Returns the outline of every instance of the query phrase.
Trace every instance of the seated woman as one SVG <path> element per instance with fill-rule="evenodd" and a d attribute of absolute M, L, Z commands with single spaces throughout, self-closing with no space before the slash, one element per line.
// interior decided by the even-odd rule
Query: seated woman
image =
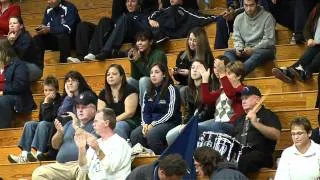
<path fill-rule="evenodd" d="M 285 180 L 314 179 L 318 179 L 320 176 L 320 145 L 315 143 L 310 139 L 312 128 L 309 120 L 303 117 L 298 117 L 292 121 L 290 126 L 291 128 L 291 134 L 292 140 L 294 144 L 290 147 L 285 149 L 282 154 L 275 176 L 275 180 L 280 180 L 287 179 Z"/>
<path fill-rule="evenodd" d="M 12 16 L 21 16 L 21 12 L 20 7 L 18 4 L 11 3 L 14 1 L 10 0 L 1 0 L 0 5 L 1 12 L 0 15 L 0 37 L 5 36 L 8 34 L 9 30 L 8 26 L 9 22 L 9 18 Z"/>
<path fill-rule="evenodd" d="M 79 72 L 75 71 L 69 71 L 64 77 L 64 88 L 62 97 L 62 101 L 60 106 L 58 109 L 56 117 L 62 121 L 63 125 L 70 119 L 65 115 L 67 112 L 71 112 L 76 113 L 75 104 L 75 99 L 81 94 L 87 91 L 88 91 L 93 94 L 96 95 L 86 81 L 83 76 Z M 50 138 L 48 145 L 49 144 L 48 152 L 46 153 L 40 153 L 35 155 L 35 158 L 41 161 L 48 160 L 55 160 L 56 153 L 57 151 L 51 147 L 51 140 Z M 53 125 L 50 134 L 53 135 L 56 131 L 56 129 Z"/>
<path fill-rule="evenodd" d="M 198 177 L 203 177 L 207 176 L 212 180 L 220 179 L 233 180 L 248 180 L 248 178 L 244 175 L 241 172 L 237 171 L 237 167 L 233 164 L 224 161 L 220 154 L 216 151 L 210 147 L 207 147 L 203 146 L 205 147 L 200 147 L 195 150 L 194 155 L 194 164 L 197 174 Z"/>
<path fill-rule="evenodd" d="M 139 90 L 139 104 L 142 105 L 143 97 L 144 92 L 149 88 L 150 84 L 150 76 L 149 78 L 151 68 L 153 65 L 159 63 L 167 67 L 167 58 L 165 53 L 161 50 L 153 46 L 153 36 L 150 30 L 145 31 L 141 32 L 136 35 L 136 48 L 129 49 L 128 55 L 131 65 L 131 78 L 128 79 L 128 83 Z"/>
<path fill-rule="evenodd" d="M 194 28 L 189 32 L 186 44 L 186 50 L 180 52 L 176 60 L 176 66 L 173 72 L 173 75 L 175 80 L 180 82 L 179 85 L 181 85 L 185 86 L 188 84 L 188 80 L 189 70 L 191 65 L 194 60 L 203 60 L 211 69 L 213 64 L 214 58 L 211 51 L 206 32 L 203 28 L 199 27 L 195 27 L 197 28 Z"/>
<path fill-rule="evenodd" d="M 0 112 L 1 116 L 0 121 L 0 128 L 9 128 L 14 115 L 14 113 L 30 113 L 34 106 L 34 102 L 33 97 L 31 91 L 29 78 L 29 73 L 26 66 L 24 62 L 19 59 L 15 54 L 7 38 L 3 36 L 0 40 Z"/>
<path fill-rule="evenodd" d="M 215 59 L 214 66 L 217 72 L 215 73 L 219 78 L 221 86 L 218 90 L 209 93 L 209 86 L 208 82 L 210 74 L 210 69 L 206 70 L 203 65 L 199 65 L 199 70 L 202 77 L 201 92 L 201 102 L 205 104 L 215 104 L 215 110 L 214 119 L 210 120 L 200 123 L 198 129 L 200 134 L 205 131 L 213 131 L 219 133 L 232 134 L 233 130 L 233 125 L 236 119 L 241 116 L 244 112 L 241 101 L 241 92 L 243 88 L 242 82 L 245 74 L 244 70 L 244 66 L 242 62 L 238 61 L 230 62 L 225 66 L 223 61 L 219 59 L 227 59 L 224 55 Z"/>
<path fill-rule="evenodd" d="M 144 94 L 143 98 L 144 100 L 142 106 L 142 124 L 134 130 L 132 131 L 130 140 L 131 138 L 132 145 L 139 143 L 146 147 L 150 148 L 157 155 L 161 154 L 166 147 L 166 135 L 169 130 L 178 125 L 181 121 L 180 102 L 180 98 L 178 89 L 173 86 L 172 80 L 168 72 L 168 68 L 162 64 L 154 64 L 151 68 L 150 74 L 151 82 L 151 87 Z"/>
<path fill-rule="evenodd" d="M 186 88 L 184 92 L 185 94 L 180 96 L 185 97 L 184 101 L 186 102 L 184 106 L 184 114 L 182 122 L 182 124 L 172 129 L 167 133 L 166 137 L 168 145 L 172 144 L 173 142 L 180 133 L 181 131 L 191 118 L 198 118 L 200 122 L 201 121 L 205 121 L 210 119 L 213 118 L 214 110 L 214 108 L 212 104 L 208 105 L 200 103 L 200 87 L 202 80 L 201 74 L 200 73 L 198 69 L 198 67 L 200 64 L 204 65 L 207 70 L 207 67 L 203 61 L 194 60 L 191 66 L 191 68 L 189 74 L 189 84 Z M 213 78 L 213 83 L 219 85 L 219 82 L 217 78 Z"/>
<path fill-rule="evenodd" d="M 9 18 L 9 28 L 8 39 L 14 49 L 21 60 L 25 61 L 26 66 L 27 65 L 29 72 L 29 80 L 32 82 L 37 80 L 41 78 L 43 74 L 43 70 L 44 66 L 43 62 L 41 58 L 41 54 L 40 49 L 38 49 L 33 41 L 31 36 L 27 30 L 26 32 L 23 22 L 22 18 L 19 16 L 14 16 Z"/>
<path fill-rule="evenodd" d="M 127 140 L 130 136 L 132 130 L 139 126 L 140 120 L 140 108 L 138 104 L 138 93 L 136 89 L 127 83 L 126 79 L 125 72 L 121 65 L 116 64 L 112 64 L 107 68 L 105 76 L 105 85 L 104 89 L 100 91 L 99 95 L 98 104 L 98 110 L 107 107 L 112 109 L 115 111 L 116 117 L 117 122 L 114 131 L 121 137 Z"/>
<path fill-rule="evenodd" d="M 287 83 L 293 83 L 295 77 L 298 80 L 303 82 L 312 79 L 312 73 L 316 73 L 319 72 L 320 62 L 320 26 L 318 25 L 320 12 L 320 3 L 318 3 L 311 12 L 307 22 L 305 26 L 304 33 L 305 38 L 307 41 L 307 48 L 303 55 L 299 59 L 299 60 L 289 67 L 272 68 L 272 72 L 275 77 Z"/>
<path fill-rule="evenodd" d="M 30 121 L 26 122 L 24 126 L 22 135 L 18 146 L 22 151 L 19 156 L 13 155 L 12 154 L 8 155 L 8 160 L 12 163 L 20 163 L 33 162 L 37 160 L 31 152 L 31 147 L 37 151 L 37 155 L 42 153 L 47 152 L 49 141 L 51 129 L 53 126 L 53 121 L 57 116 L 57 112 L 59 107 L 61 103 L 61 98 L 59 92 L 59 86 L 58 81 L 54 76 L 49 76 L 44 79 L 43 85 L 44 99 L 40 104 L 39 117 L 39 121 Z"/>

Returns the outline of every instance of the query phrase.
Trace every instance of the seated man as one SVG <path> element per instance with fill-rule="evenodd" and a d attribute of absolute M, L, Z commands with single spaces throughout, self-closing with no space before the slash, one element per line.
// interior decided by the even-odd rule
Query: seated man
<path fill-rule="evenodd" d="M 186 37 L 188 32 L 193 28 L 199 26 L 203 26 L 213 22 L 216 20 L 216 16 L 210 16 L 204 15 L 199 13 L 195 10 L 190 9 L 186 10 L 183 6 L 185 0 L 170 0 L 170 7 L 156 11 L 149 17 L 149 24 L 153 30 L 153 32 L 156 38 L 157 42 L 159 42 L 167 38 L 182 38 Z"/>
<path fill-rule="evenodd" d="M 241 117 L 236 121 L 234 134 L 237 140 L 245 147 L 242 151 L 242 154 L 239 159 L 238 163 L 238 167 L 240 171 L 246 175 L 249 173 L 256 172 L 263 167 L 272 167 L 273 163 L 272 155 L 275 149 L 276 142 L 280 137 L 281 124 L 277 116 L 271 111 L 267 109 L 262 106 L 260 101 L 262 96 L 260 92 L 256 87 L 252 86 L 248 86 L 243 89 L 241 96 L 243 109 L 245 110 L 246 114 Z"/>
<path fill-rule="evenodd" d="M 93 124 L 93 120 L 95 116 L 97 101 L 96 95 L 88 91 L 86 91 L 78 96 L 75 100 L 76 105 L 77 117 L 71 112 L 67 113 L 72 117 L 72 120 L 66 123 L 64 126 L 56 119 L 54 123 L 57 130 L 55 134 L 52 139 L 52 147 L 55 149 L 59 149 L 56 160 L 57 160 L 57 163 L 48 164 L 35 169 L 32 175 L 32 180 L 49 179 L 57 179 L 66 180 L 73 179 L 75 177 L 80 178 L 84 178 L 86 175 L 80 172 L 77 160 L 78 160 L 78 149 L 75 143 L 74 138 L 75 133 L 79 131 L 85 131 L 89 133 L 94 133 Z"/>
<path fill-rule="evenodd" d="M 135 35 L 139 32 L 143 31 L 148 28 L 148 23 L 147 16 L 140 10 L 141 8 L 142 0 L 127 0 L 126 3 L 127 13 L 123 13 L 117 20 L 111 33 L 104 44 L 100 49 L 97 45 L 91 46 L 95 44 L 94 41 L 101 41 L 96 38 L 90 42 L 90 46 L 89 53 L 83 58 L 86 60 L 92 60 L 96 59 L 101 60 L 108 58 L 124 57 L 125 56 L 124 52 L 119 54 L 119 50 L 123 42 L 134 42 Z M 78 34 L 78 29 L 77 32 Z"/>
<path fill-rule="evenodd" d="M 205 147 L 200 147 L 195 150 L 194 155 L 194 166 L 195 166 L 198 177 L 202 177 L 207 176 L 212 180 L 220 179 L 235 180 L 248 180 L 248 178 L 238 171 L 234 164 L 226 162 L 224 162 L 221 156 L 217 150 L 216 152 L 213 148 L 204 146 Z"/>
<path fill-rule="evenodd" d="M 271 14 L 265 11 L 264 9 L 257 5 L 257 0 L 244 0 L 244 7 L 245 11 L 237 16 L 234 23 L 234 31 L 233 36 L 235 49 L 225 51 L 225 55 L 229 58 L 230 61 L 235 61 L 237 58 L 244 62 L 245 70 L 247 74 L 254 70 L 258 66 L 263 65 L 264 62 L 268 60 L 273 60 L 275 57 L 275 21 Z"/>
<path fill-rule="evenodd" d="M 42 24 L 35 29 L 37 34 L 34 38 L 35 43 L 37 47 L 41 49 L 42 53 L 42 62 L 44 58 L 44 52 L 46 49 L 55 50 L 60 50 L 60 62 L 62 63 L 67 62 L 67 57 L 69 57 L 73 40 L 72 40 L 74 35 L 75 29 L 80 19 L 77 8 L 73 4 L 68 1 L 62 0 L 48 0 L 48 7 L 46 8 Z"/>
<path fill-rule="evenodd" d="M 180 180 L 187 172 L 187 164 L 185 160 L 178 154 L 171 154 L 162 159 L 157 161 L 149 165 L 140 166 L 134 169 L 129 175 L 126 179 L 127 180 L 149 180 L 153 179 L 166 180 L 168 179 L 173 180 Z"/>
<path fill-rule="evenodd" d="M 97 139 L 94 135 L 81 131 L 75 135 L 75 141 L 78 147 L 79 154 L 78 158 L 78 162 L 82 172 L 89 175 L 88 176 L 91 180 L 106 179 L 125 179 L 129 174 L 131 170 L 131 148 L 126 141 L 118 135 L 112 132 L 116 125 L 116 116 L 114 110 L 107 108 L 105 108 L 98 111 L 95 117 L 94 122 L 94 127 L 95 131 L 101 138 Z M 90 146 L 88 150 L 86 150 L 86 145 Z"/>

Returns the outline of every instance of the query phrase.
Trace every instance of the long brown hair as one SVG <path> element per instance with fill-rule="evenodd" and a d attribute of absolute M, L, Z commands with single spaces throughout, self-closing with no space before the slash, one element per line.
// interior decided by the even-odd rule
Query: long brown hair
<path fill-rule="evenodd" d="M 105 73 L 105 96 L 106 104 L 109 108 L 110 104 L 114 102 L 112 96 L 113 98 L 111 88 L 107 81 L 107 76 L 108 72 L 112 67 L 117 69 L 120 75 L 121 76 L 122 76 L 121 86 L 119 92 L 119 98 L 118 96 L 119 101 L 123 98 L 124 94 L 124 91 L 127 84 L 125 72 L 122 66 L 118 64 L 111 64 L 107 69 Z"/>
<path fill-rule="evenodd" d="M 15 57 L 16 55 L 10 43 L 6 37 L 1 37 L 0 40 L 0 68 L 2 68 L 10 62 L 11 58 Z"/>
<path fill-rule="evenodd" d="M 173 84 L 173 81 L 168 71 L 168 67 L 160 63 L 155 63 L 157 64 L 152 65 L 151 69 L 156 66 L 158 66 L 161 71 L 164 75 L 165 76 L 162 83 L 161 88 L 160 95 L 160 99 L 164 97 L 168 90 L 168 86 L 171 84 Z M 147 92 L 148 97 L 152 99 L 154 99 L 156 94 L 156 87 L 152 82 L 151 85 Z"/>
<path fill-rule="evenodd" d="M 188 35 L 186 46 L 187 55 L 190 60 L 192 59 L 196 59 L 206 61 L 206 55 L 209 51 L 211 54 L 211 49 L 209 44 L 208 37 L 206 32 L 203 28 L 199 27 L 194 27 L 196 28 L 191 29 Z M 193 53 L 189 46 L 189 38 L 191 33 L 193 33 L 197 41 L 197 47 L 195 51 Z"/>

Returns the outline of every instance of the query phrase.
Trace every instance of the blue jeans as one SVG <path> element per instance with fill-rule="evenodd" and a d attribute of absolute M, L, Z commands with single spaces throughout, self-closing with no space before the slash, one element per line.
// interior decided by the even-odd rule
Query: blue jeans
<path fill-rule="evenodd" d="M 125 121 L 117 121 L 116 126 L 114 130 L 114 132 L 118 134 L 118 135 L 126 140 L 129 139 L 130 135 L 130 133 L 132 130 L 132 129 L 129 124 Z"/>
<path fill-rule="evenodd" d="M 142 105 L 144 92 L 148 89 L 151 85 L 150 77 L 144 76 L 146 77 L 142 77 L 138 80 L 135 79 L 130 77 L 130 78 L 127 79 L 128 84 L 129 84 L 134 87 L 138 90 L 139 90 L 139 104 Z"/>
<path fill-rule="evenodd" d="M 213 118 L 212 120 L 208 120 L 200 123 L 198 125 L 198 131 L 200 135 L 204 132 L 207 131 L 212 131 L 218 133 L 222 133 L 230 135 L 232 135 L 234 126 L 232 124 L 225 122 L 215 122 L 215 121 Z"/>
<path fill-rule="evenodd" d="M 170 122 L 166 122 L 153 127 L 148 133 L 146 137 L 143 136 L 142 131 L 142 126 L 140 126 L 133 130 L 130 138 L 133 146 L 138 143 L 139 143 L 143 146 L 151 149 L 155 154 L 160 155 L 166 147 L 167 145 L 166 140 L 166 136 L 167 132 L 176 126 L 178 125 L 175 123 Z"/>
<path fill-rule="evenodd" d="M 40 151 L 41 152 L 45 152 L 47 151 L 49 142 L 48 143 L 50 136 L 52 126 L 53 128 L 53 124 L 52 122 L 42 121 L 39 122 L 35 121 L 28 121 L 30 122 L 26 122 L 24 126 L 23 133 L 18 146 L 23 150 L 27 151 L 31 151 L 31 147 L 36 149 Z"/>
<path fill-rule="evenodd" d="M 239 60 L 243 62 L 244 63 L 244 67 L 246 74 L 248 74 L 253 71 L 256 67 L 263 65 L 266 61 L 275 59 L 275 49 L 273 48 L 269 48 L 271 49 L 256 49 L 251 56 L 238 57 L 236 54 L 236 50 L 234 49 L 229 50 L 225 51 L 224 55 L 229 58 L 230 61 L 234 61 Z"/>
<path fill-rule="evenodd" d="M 33 82 L 41 78 L 43 74 L 43 70 L 38 67 L 37 65 L 32 63 L 27 62 L 25 63 L 28 69 L 29 73 L 29 81 L 32 82 Z"/>

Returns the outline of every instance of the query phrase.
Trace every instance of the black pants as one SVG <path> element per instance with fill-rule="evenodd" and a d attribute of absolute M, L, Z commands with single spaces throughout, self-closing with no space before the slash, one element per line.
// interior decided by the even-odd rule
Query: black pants
<path fill-rule="evenodd" d="M 264 152 L 252 150 L 253 151 L 245 152 L 243 153 L 240 158 L 238 164 L 238 168 L 243 174 L 248 175 L 248 173 L 253 173 L 258 171 L 259 169 L 264 167 L 271 168 L 273 164 L 273 160 L 272 155 L 269 156 L 264 153 Z"/>
<path fill-rule="evenodd" d="M 71 36 L 66 33 L 62 33 L 56 34 L 49 33 L 47 34 L 37 35 L 33 38 L 36 45 L 40 50 L 41 48 L 41 59 L 43 62 L 44 58 L 44 54 L 45 50 L 56 50 L 60 51 L 60 62 L 63 63 L 67 62 L 67 57 L 69 57 L 70 56 L 72 39 Z"/>
<path fill-rule="evenodd" d="M 2 95 L 4 96 L 0 96 L 0 112 L 1 116 L 0 121 L 0 129 L 5 128 L 9 128 L 13 119 L 14 115 L 14 108 L 15 100 L 15 96 L 11 95 Z"/>
<path fill-rule="evenodd" d="M 296 63 L 292 65 L 292 67 L 296 67 L 297 66 L 302 65 L 302 66 L 306 72 L 312 73 L 316 73 L 319 72 L 320 64 L 320 46 L 317 45 L 317 46 L 307 48 L 303 55 L 300 58 Z"/>
<path fill-rule="evenodd" d="M 108 37 L 113 27 L 113 24 L 111 19 L 106 17 L 104 17 L 99 20 L 98 26 L 89 22 L 82 22 L 78 24 L 76 34 L 76 52 L 77 58 L 83 61 L 83 57 L 89 53 L 96 54 L 98 54 L 102 48 Z"/>
<path fill-rule="evenodd" d="M 274 5 L 270 0 L 269 3 L 270 10 L 272 14 L 275 18 L 278 23 L 291 29 L 297 34 L 302 34 L 304 26 L 311 11 L 315 4 L 315 0 L 282 0 L 276 2 L 278 3 Z"/>
<path fill-rule="evenodd" d="M 112 49 L 120 49 L 122 43 L 127 42 L 134 42 L 136 33 L 140 32 L 148 28 L 148 24 L 147 19 L 146 17 L 144 22 L 142 19 L 141 21 L 135 20 L 131 14 L 123 14 L 118 20 L 115 26 L 107 40 L 103 47 L 101 51 L 103 52 L 107 52 L 107 53 L 112 51 Z"/>

